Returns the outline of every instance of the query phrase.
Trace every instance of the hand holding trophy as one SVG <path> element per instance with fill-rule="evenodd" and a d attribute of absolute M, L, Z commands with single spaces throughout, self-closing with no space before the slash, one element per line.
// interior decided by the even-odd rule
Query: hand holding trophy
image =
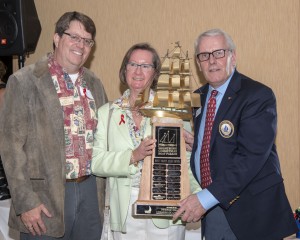
<path fill-rule="evenodd" d="M 184 137 L 183 120 L 190 120 L 192 117 L 191 107 L 195 107 L 200 105 L 200 100 L 199 96 L 194 96 L 190 91 L 190 81 L 191 75 L 188 55 L 182 56 L 181 47 L 177 41 L 175 48 L 163 58 L 162 67 L 158 81 L 156 93 L 150 92 L 150 89 L 146 89 L 141 95 L 139 101 L 136 102 L 140 112 L 147 117 L 151 117 L 153 138 L 156 139 L 156 145 L 152 154 L 144 159 L 142 175 L 139 196 L 133 207 L 134 215 L 139 216 L 158 216 L 171 217 L 177 211 L 179 201 L 187 197 L 190 193 L 190 189 L 188 171 L 188 162 L 186 158 L 186 149 Z"/>

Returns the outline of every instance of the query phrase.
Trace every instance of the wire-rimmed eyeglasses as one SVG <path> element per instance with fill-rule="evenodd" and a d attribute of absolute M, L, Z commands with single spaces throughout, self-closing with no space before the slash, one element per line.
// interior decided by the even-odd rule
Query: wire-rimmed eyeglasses
<path fill-rule="evenodd" d="M 69 36 L 71 41 L 75 43 L 80 43 L 83 39 L 83 42 L 84 46 L 89 47 L 91 48 L 95 43 L 95 41 L 93 39 L 85 38 L 79 36 L 74 34 L 66 33 L 68 32 L 63 32 L 63 34 L 65 34 Z"/>
<path fill-rule="evenodd" d="M 228 51 L 232 51 L 229 49 L 220 49 L 210 52 L 202 52 L 196 55 L 197 59 L 201 62 L 206 61 L 210 59 L 210 55 L 212 55 L 215 59 L 219 59 L 224 57 L 225 56 L 225 52 Z"/>
<path fill-rule="evenodd" d="M 140 67 L 141 71 L 146 72 L 148 72 L 152 70 L 153 68 L 154 70 L 154 65 L 150 64 L 139 64 L 132 62 L 128 62 L 130 63 L 127 63 L 126 67 L 128 71 L 133 71 L 137 70 L 138 67 Z"/>

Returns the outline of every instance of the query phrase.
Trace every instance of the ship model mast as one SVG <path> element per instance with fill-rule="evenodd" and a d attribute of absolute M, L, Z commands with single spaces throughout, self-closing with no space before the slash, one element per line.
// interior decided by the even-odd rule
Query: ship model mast
<path fill-rule="evenodd" d="M 150 89 L 146 89 L 137 100 L 136 105 L 140 106 L 139 109 L 142 114 L 148 117 L 164 117 L 179 118 L 185 120 L 190 120 L 192 117 L 192 107 L 200 107 L 200 96 L 191 92 L 190 84 L 192 76 L 190 68 L 190 60 L 188 56 L 188 51 L 185 55 L 181 49 L 180 43 L 176 41 L 174 49 L 170 52 L 168 50 L 162 61 L 162 65 L 156 91 L 154 98 L 153 103 L 148 103 Z"/>

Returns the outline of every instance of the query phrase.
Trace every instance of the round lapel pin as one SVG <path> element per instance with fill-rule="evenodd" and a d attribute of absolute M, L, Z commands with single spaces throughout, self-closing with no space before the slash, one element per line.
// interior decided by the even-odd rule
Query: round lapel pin
<path fill-rule="evenodd" d="M 227 120 L 223 120 L 219 125 L 219 131 L 222 137 L 226 138 L 230 138 L 233 134 L 234 132 L 234 128 L 233 124 L 229 121 Z"/>

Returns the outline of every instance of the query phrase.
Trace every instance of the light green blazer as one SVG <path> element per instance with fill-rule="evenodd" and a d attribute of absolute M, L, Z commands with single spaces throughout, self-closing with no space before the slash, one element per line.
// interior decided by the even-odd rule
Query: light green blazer
<path fill-rule="evenodd" d="M 139 169 L 133 165 L 130 165 L 130 159 L 134 146 L 130 137 L 128 128 L 126 115 L 122 109 L 114 109 L 110 122 L 109 131 L 107 135 L 109 108 L 109 104 L 106 104 L 98 110 L 98 121 L 97 130 L 95 134 L 95 138 L 93 151 L 92 170 L 95 175 L 103 177 L 109 177 L 110 189 L 111 228 L 112 230 L 126 232 L 125 223 L 128 212 L 128 208 L 130 200 L 131 186 L 131 180 L 130 176 L 134 175 Z M 155 225 L 159 228 L 166 228 L 174 223 L 168 219 L 154 217 L 152 219 Z M 199 190 L 199 186 L 190 171 L 191 189 L 194 191 Z M 145 133 L 145 137 L 152 134 L 151 130 L 150 119 L 147 119 Z M 125 123 L 120 124 L 121 114 L 124 114 Z M 107 141 L 109 145 L 109 151 L 107 151 Z M 178 220 L 177 224 L 181 222 Z"/>

